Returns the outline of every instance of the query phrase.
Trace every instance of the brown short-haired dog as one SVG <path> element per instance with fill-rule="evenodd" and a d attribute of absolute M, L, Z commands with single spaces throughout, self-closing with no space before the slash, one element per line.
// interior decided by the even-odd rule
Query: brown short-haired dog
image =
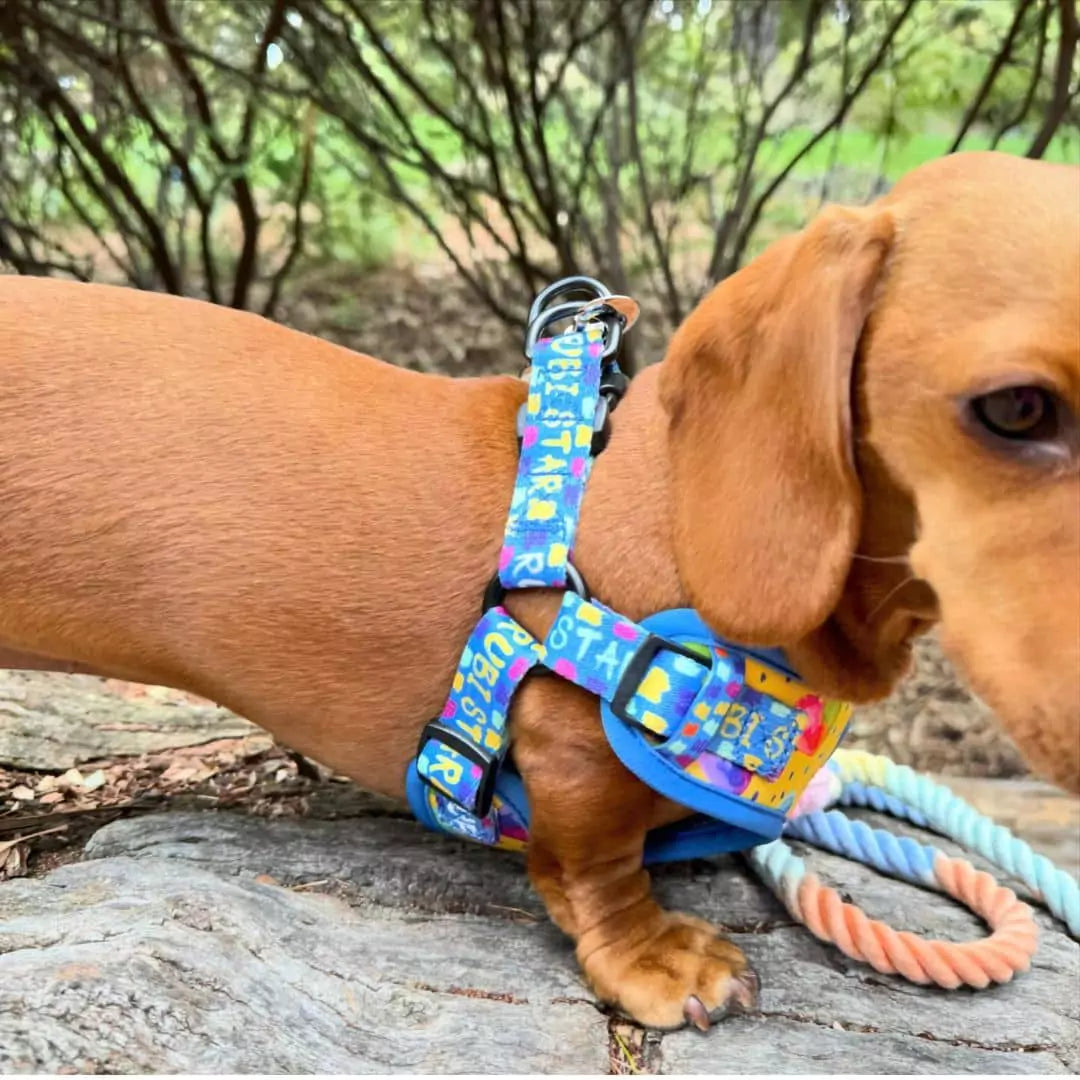
<path fill-rule="evenodd" d="M 1076 790 L 1080 775 L 1080 170 L 989 154 L 955 155 L 919 169 L 869 209 L 830 209 L 714 290 L 675 335 L 664 361 L 635 378 L 588 486 L 574 557 L 598 598 L 631 618 L 690 604 L 720 633 L 739 642 L 780 645 L 819 692 L 860 701 L 886 694 L 906 668 L 912 636 L 939 621 L 945 646 L 1038 769 Z M 189 689 L 233 707 L 299 750 L 379 791 L 398 796 L 421 726 L 439 710 L 497 557 L 517 458 L 514 416 L 525 389 L 516 377 L 456 380 L 413 374 L 232 310 L 124 289 L 0 278 L 0 644 L 0 663 L 77 668 Z M 525 685 L 512 715 L 513 752 L 533 808 L 529 871 L 554 920 L 576 940 L 579 959 L 596 993 L 648 1024 L 671 1027 L 749 998 L 752 982 L 741 955 L 702 920 L 663 911 L 652 898 L 641 854 L 646 830 L 686 814 L 626 772 L 608 749 L 592 696 L 551 678 Z M 558 597 L 536 592 L 511 598 L 511 611 L 538 635 L 547 631 Z"/>

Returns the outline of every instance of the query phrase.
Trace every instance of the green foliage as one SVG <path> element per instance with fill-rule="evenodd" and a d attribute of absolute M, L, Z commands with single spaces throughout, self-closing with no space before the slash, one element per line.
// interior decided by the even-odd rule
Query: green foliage
<path fill-rule="evenodd" d="M 1080 163 L 1076 61 L 1062 109 L 1058 55 L 1067 47 L 1065 7 L 1052 0 L 538 0 L 247 0 L 8 0 L 0 34 L 0 261 L 37 272 L 93 273 L 272 311 L 293 272 L 307 261 L 373 267 L 394 258 L 448 257 L 493 309 L 513 320 L 524 295 L 554 274 L 583 269 L 607 277 L 615 287 L 654 290 L 673 322 L 708 282 L 734 270 L 779 231 L 799 226 L 824 199 L 866 199 L 921 162 L 960 146 L 1026 153 L 1041 131 L 1056 132 L 1044 156 Z"/>

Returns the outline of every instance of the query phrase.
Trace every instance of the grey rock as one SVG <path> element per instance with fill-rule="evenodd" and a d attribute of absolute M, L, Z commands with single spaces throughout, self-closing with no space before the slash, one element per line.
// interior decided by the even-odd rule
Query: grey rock
<path fill-rule="evenodd" d="M 973 1046 L 1000 1053 L 1022 1053 L 1026 1047 L 1039 1047 L 1070 1067 L 1080 1063 L 1080 947 L 1058 931 L 1045 930 L 1034 968 L 1011 983 L 978 991 L 964 990 L 949 991 L 916 986 L 898 977 L 883 976 L 811 937 L 802 927 L 780 929 L 761 936 L 733 935 L 761 979 L 760 1010 L 765 1017 L 784 1018 L 825 1030 L 838 1023 L 842 1028 L 906 1036 L 940 1044 L 945 1066 L 950 1046 Z M 985 928 L 958 934 L 942 926 L 936 936 L 955 940 L 985 934 Z M 893 925 L 910 925 L 900 908 Z M 876 906 L 873 893 L 866 908 Z"/>
<path fill-rule="evenodd" d="M 571 946 L 548 922 L 528 888 L 521 859 L 428 834 L 408 820 L 391 817 L 338 820 L 263 819 L 223 813 L 169 813 L 115 822 L 92 837 L 85 862 L 55 871 L 43 879 L 0 884 L 0 1069 L 50 1071 L 73 1068 L 119 1071 L 258 1071 L 607 1072 L 614 1034 L 579 979 Z M 976 992 L 923 989 L 856 964 L 794 924 L 737 857 L 661 867 L 654 876 L 664 902 L 726 925 L 761 977 L 760 1013 L 730 1018 L 706 1037 L 690 1031 L 647 1036 L 637 1066 L 663 1072 L 906 1072 L 1063 1073 L 1080 1068 L 1080 947 L 1041 915 L 1042 939 L 1033 970 L 1007 985 Z M 811 865 L 877 916 L 919 932 L 959 941 L 986 933 L 971 915 L 937 895 L 885 879 L 863 867 L 814 853 Z"/>
<path fill-rule="evenodd" d="M 264 738 L 268 747 L 271 739 L 258 728 L 220 706 L 181 699 L 171 692 L 152 688 L 145 697 L 129 699 L 109 690 L 105 680 L 90 676 L 0 670 L 0 763 L 24 769 L 62 771 L 91 760 L 137 755 L 177 747 L 196 745 L 223 738 L 249 736 Z"/>
<path fill-rule="evenodd" d="M 338 899 L 301 894 L 239 878 L 228 880 L 182 861 L 150 858 L 97 861 L 61 868 L 42 881 L 14 882 L 0 888 L 0 1068 L 5 1071 L 162 1072 L 438 1072 L 607 1071 L 605 1020 L 584 996 L 563 944 L 547 925 L 527 926 L 464 917 L 419 919 L 388 911 L 354 911 Z"/>
<path fill-rule="evenodd" d="M 230 814 L 193 812 L 155 815 L 118 821 L 96 832 L 85 849 L 89 858 L 158 856 L 185 859 L 221 873 L 266 873 L 289 885 L 330 878 L 345 885 L 352 896 L 384 905 L 409 905 L 423 911 L 504 915 L 518 913 L 545 919 L 544 907 L 529 885 L 521 858 L 427 832 L 411 819 L 361 818 L 346 822 L 303 819 L 269 820 Z M 664 904 L 692 911 L 730 929 L 790 924 L 790 918 L 766 888 L 747 874 L 742 859 L 730 858 L 682 863 L 656 871 L 657 892 Z"/>
<path fill-rule="evenodd" d="M 666 1035 L 656 1064 L 662 1072 L 689 1074 L 741 1073 L 878 1074 L 1068 1074 L 1071 1070 L 1050 1050 L 999 1050 L 942 1042 L 931 1037 L 889 1034 L 807 1023 L 797 1020 L 767 1016 L 726 1020 L 722 1031 L 703 1036 L 694 1030 Z"/>

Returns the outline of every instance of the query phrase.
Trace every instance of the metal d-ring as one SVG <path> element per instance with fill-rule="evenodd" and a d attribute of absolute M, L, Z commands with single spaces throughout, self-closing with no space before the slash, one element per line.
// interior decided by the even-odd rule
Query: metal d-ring
<path fill-rule="evenodd" d="M 482 610 L 485 613 L 492 608 L 501 604 L 509 590 L 502 583 L 497 572 L 488 584 L 483 595 Z M 586 601 L 590 599 L 590 594 L 586 583 L 582 575 L 572 563 L 567 560 L 566 567 L 566 591 L 572 591 L 582 599 Z"/>
<path fill-rule="evenodd" d="M 582 275 L 576 275 L 558 280 L 545 288 L 535 297 L 528 314 L 528 322 L 530 326 L 538 319 L 541 313 L 555 298 L 575 294 L 587 293 L 586 301 L 598 299 L 612 295 L 609 289 L 596 279 Z"/>
<path fill-rule="evenodd" d="M 524 354 L 531 362 L 535 347 L 544 331 L 557 322 L 572 318 L 582 307 L 581 301 L 566 301 L 543 310 L 536 319 L 531 320 L 526 332 Z"/>
<path fill-rule="evenodd" d="M 606 328 L 605 343 L 602 358 L 607 359 L 615 355 L 620 348 L 622 335 L 625 324 L 625 318 L 614 308 L 602 305 L 581 305 L 575 317 L 575 323 L 579 328 L 583 328 L 591 321 L 601 322 Z"/>
<path fill-rule="evenodd" d="M 577 301 L 565 301 L 545 309 L 529 324 L 525 339 L 524 354 L 531 362 L 535 347 L 544 331 L 554 324 L 563 320 L 573 318 L 575 327 L 582 330 L 588 322 L 601 322 L 606 328 L 604 349 L 602 355 L 606 360 L 618 352 L 625 323 L 625 317 L 613 307 Z M 583 319 L 582 314 L 588 315 Z"/>

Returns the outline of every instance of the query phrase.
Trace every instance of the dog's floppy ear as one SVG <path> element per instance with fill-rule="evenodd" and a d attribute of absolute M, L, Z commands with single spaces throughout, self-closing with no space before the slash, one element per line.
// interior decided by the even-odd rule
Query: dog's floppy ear
<path fill-rule="evenodd" d="M 862 501 L 852 453 L 851 380 L 854 357 L 893 236 L 893 221 L 884 211 L 829 208 L 801 233 L 775 244 L 749 266 L 719 285 L 694 311 L 674 336 L 662 367 L 661 396 L 668 415 L 676 561 L 684 589 L 696 609 L 717 631 L 749 644 L 788 644 L 824 622 L 840 597 L 858 536 Z"/>

